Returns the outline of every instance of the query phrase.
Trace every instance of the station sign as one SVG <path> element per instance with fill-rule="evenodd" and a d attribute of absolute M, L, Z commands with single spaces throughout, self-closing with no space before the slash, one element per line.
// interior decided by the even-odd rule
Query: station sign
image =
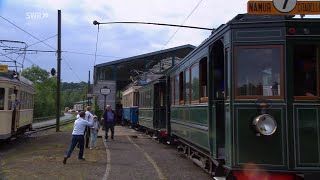
<path fill-rule="evenodd" d="M 249 0 L 247 4 L 247 14 L 266 15 L 313 15 L 320 14 L 320 0 L 268 0 Z"/>
<path fill-rule="evenodd" d="M 0 65 L 0 72 L 8 72 L 8 65 Z"/>
<path fill-rule="evenodd" d="M 105 95 L 109 95 L 111 92 L 112 91 L 108 88 L 101 88 L 100 90 L 100 94 Z"/>

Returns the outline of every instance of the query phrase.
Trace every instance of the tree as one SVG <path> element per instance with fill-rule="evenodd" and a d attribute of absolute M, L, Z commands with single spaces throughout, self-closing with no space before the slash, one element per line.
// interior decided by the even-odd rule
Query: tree
<path fill-rule="evenodd" d="M 32 67 L 26 69 L 21 72 L 21 75 L 35 83 L 38 82 L 42 82 L 48 79 L 49 77 L 49 72 L 45 71 L 47 70 L 42 69 L 38 66 L 32 65 Z"/>
<path fill-rule="evenodd" d="M 34 82 L 35 95 L 34 98 L 34 118 L 40 117 L 49 116 L 55 115 L 56 111 L 56 97 L 57 83 L 56 78 L 48 76 L 50 73 L 43 69 L 37 66 L 33 66 L 22 71 L 21 75 Z M 67 107 L 73 108 L 73 103 L 84 100 L 83 98 L 86 94 L 87 83 L 83 82 L 77 83 L 70 83 L 64 82 L 60 84 L 62 84 L 61 101 L 61 110 Z"/>

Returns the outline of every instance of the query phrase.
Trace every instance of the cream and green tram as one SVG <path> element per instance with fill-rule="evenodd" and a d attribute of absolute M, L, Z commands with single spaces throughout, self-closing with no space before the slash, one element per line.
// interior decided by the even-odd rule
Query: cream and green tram
<path fill-rule="evenodd" d="M 34 92 L 33 83 L 27 79 L 21 76 L 19 78 L 15 78 L 13 73 L 9 71 L 8 73 L 0 73 L 0 140 L 5 140 L 9 139 L 13 136 L 24 132 L 28 129 L 32 129 L 33 113 L 33 109 L 34 99 L 33 101 Z"/>

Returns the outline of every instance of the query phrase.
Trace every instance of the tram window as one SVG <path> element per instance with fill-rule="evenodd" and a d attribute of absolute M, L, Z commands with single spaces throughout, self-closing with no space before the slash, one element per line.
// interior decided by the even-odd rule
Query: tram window
<path fill-rule="evenodd" d="M 179 98 L 180 104 L 184 104 L 184 86 L 183 88 L 184 84 L 183 79 L 184 79 L 183 77 L 183 73 L 182 71 L 179 75 Z"/>
<path fill-rule="evenodd" d="M 297 45 L 294 49 L 294 96 L 299 97 L 296 96 L 307 96 L 311 98 L 314 97 L 319 96 L 319 70 L 319 47 L 318 47 L 314 45 Z"/>
<path fill-rule="evenodd" d="M 12 88 L 10 88 L 8 94 L 8 110 L 12 110 L 12 103 L 11 99 L 12 95 L 14 92 Z"/>
<path fill-rule="evenodd" d="M 4 88 L 0 88 L 0 110 L 4 110 L 5 95 L 5 89 Z"/>
<path fill-rule="evenodd" d="M 199 83 L 199 64 L 195 64 L 195 65 L 191 67 L 191 99 L 192 103 L 199 103 L 199 89 L 200 91 L 199 86 L 200 88 Z"/>
<path fill-rule="evenodd" d="M 139 96 L 138 92 L 134 92 L 134 104 L 132 105 L 137 106 L 138 106 L 139 102 Z"/>
<path fill-rule="evenodd" d="M 259 96 L 270 98 L 283 98 L 282 87 L 282 63 L 282 46 L 258 46 L 256 47 L 237 47 L 236 70 L 235 76 L 236 82 L 236 89 L 235 93 L 237 98 L 256 98 Z"/>
<path fill-rule="evenodd" d="M 226 58 L 225 64 L 226 62 L 225 66 L 226 68 L 225 79 L 227 80 L 226 85 L 226 95 L 227 99 L 231 98 L 229 97 L 230 87 L 230 76 L 231 72 L 230 59 L 231 61 L 230 56 L 230 51 L 228 47 L 225 51 L 225 60 Z"/>
<path fill-rule="evenodd" d="M 190 69 L 186 69 L 188 70 L 185 70 L 185 87 L 184 85 L 185 89 L 184 91 L 185 93 L 185 102 L 186 104 L 190 104 Z"/>
<path fill-rule="evenodd" d="M 174 85 L 174 78 L 171 78 L 170 82 L 171 80 L 171 104 L 174 105 L 174 95 L 175 93 L 174 88 L 175 90 Z"/>
<path fill-rule="evenodd" d="M 174 98 L 175 103 L 173 104 L 178 105 L 179 105 L 179 75 L 176 75 L 175 78 L 175 100 Z"/>
<path fill-rule="evenodd" d="M 201 102 L 208 102 L 208 99 L 205 97 L 209 96 L 207 94 L 207 57 L 206 57 L 200 60 L 200 90 Z"/>

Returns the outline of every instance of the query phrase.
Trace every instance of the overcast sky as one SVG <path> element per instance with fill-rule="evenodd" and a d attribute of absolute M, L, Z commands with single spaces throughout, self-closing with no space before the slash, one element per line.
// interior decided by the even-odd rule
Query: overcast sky
<path fill-rule="evenodd" d="M 42 40 L 53 36 L 57 34 L 57 11 L 59 8 L 62 12 L 62 50 L 82 53 L 95 54 L 97 27 L 92 24 L 93 20 L 98 20 L 99 22 L 118 21 L 141 21 L 179 24 L 183 23 L 188 16 L 201 0 L 0 0 L 0 14 L 3 18 L 0 17 L 0 40 L 7 40 L 24 41 L 28 46 L 38 42 L 37 38 Z M 183 29 L 182 27 L 164 48 L 164 45 L 178 28 L 157 26 L 120 24 L 122 25 L 101 25 L 100 29 L 97 55 L 96 64 L 108 62 L 119 59 L 169 48 L 186 44 L 191 44 L 197 46 L 209 36 L 210 31 Z M 246 12 L 246 0 L 231 0 L 225 1 L 207 0 L 203 0 L 184 24 L 185 25 L 214 28 L 228 21 L 238 14 Z M 79 82 L 88 80 L 88 71 L 93 71 L 95 57 L 91 56 L 64 52 L 62 55 L 62 81 L 67 82 Z M 57 58 L 55 53 L 28 52 L 26 55 L 27 60 L 24 61 L 24 68 L 30 67 L 33 63 L 49 71 L 52 68 L 57 66 Z M 28 48 L 30 50 L 55 50 L 41 42 Z M 57 36 L 44 42 L 57 49 Z M 16 54 L 10 54 L 10 59 L 16 59 L 21 62 L 23 59 Z M 3 43 L 2 45 L 13 46 L 18 44 L 12 43 Z M 15 26 L 13 24 L 22 28 L 25 32 Z M 2 60 L 8 57 L 0 56 Z M 35 38 L 26 33 L 27 32 L 36 37 Z M 8 19 L 12 24 L 2 18 Z M 36 14 L 37 12 L 39 16 L 31 16 Z"/>

